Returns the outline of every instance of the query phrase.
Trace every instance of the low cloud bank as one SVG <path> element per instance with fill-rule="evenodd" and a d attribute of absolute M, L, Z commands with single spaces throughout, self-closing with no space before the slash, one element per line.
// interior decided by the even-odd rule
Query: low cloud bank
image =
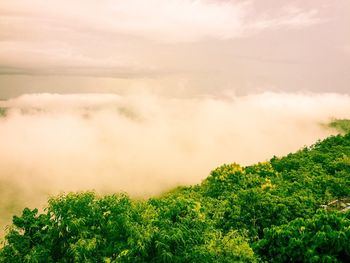
<path fill-rule="evenodd" d="M 43 94 L 24 95 L 20 97 L 0 102 L 0 107 L 6 109 L 5 115 L 0 118 L 0 185 L 3 190 L 0 210 L 8 210 L 17 203 L 21 205 L 36 205 L 46 200 L 47 196 L 61 192 L 93 189 L 102 193 L 124 191 L 134 196 L 142 197 L 160 193 L 178 185 L 185 185 L 198 183 L 208 175 L 210 170 L 221 164 L 235 162 L 245 165 L 265 160 L 275 155 L 284 155 L 336 132 L 321 126 L 334 118 L 350 118 L 350 96 L 335 94 L 294 94 L 265 92 L 261 94 L 249 95 L 240 97 L 175 99 L 152 95 L 77 94 L 73 95 Z"/>

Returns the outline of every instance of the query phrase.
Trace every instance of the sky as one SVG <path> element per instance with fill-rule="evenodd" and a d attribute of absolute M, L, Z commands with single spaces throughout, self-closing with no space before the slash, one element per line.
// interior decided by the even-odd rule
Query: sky
<path fill-rule="evenodd" d="M 350 118 L 350 0 L 308 0 L 109 0 L 0 0 L 0 232 L 24 206 L 43 207 L 48 197 L 62 192 L 94 190 L 100 193 L 126 192 L 132 196 L 145 197 L 156 195 L 180 185 L 198 184 L 216 167 L 225 163 L 237 163 L 247 165 L 268 160 L 273 156 L 283 156 L 338 132 L 327 127 L 327 123 L 338 118 Z"/>
<path fill-rule="evenodd" d="M 296 0 L 290 1 L 268 0 L 127 0 L 1 0 L 0 5 L 0 99 L 6 99 L 29 93 L 136 93 L 145 90 L 164 95 L 181 97 L 232 94 L 243 95 L 266 91 L 287 92 L 326 92 L 349 93 L 350 73 L 350 2 L 346 0 Z"/>

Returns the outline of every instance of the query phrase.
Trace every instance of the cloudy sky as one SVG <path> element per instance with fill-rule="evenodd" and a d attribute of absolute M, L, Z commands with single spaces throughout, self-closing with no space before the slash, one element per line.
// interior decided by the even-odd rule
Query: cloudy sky
<path fill-rule="evenodd" d="M 337 132 L 325 126 L 334 118 L 350 118 L 350 0 L 246 0 L 0 0 L 0 186 L 4 185 L 0 194 L 0 231 L 23 206 L 42 207 L 48 196 L 62 192 L 94 189 L 102 193 L 125 191 L 132 195 L 143 197 L 161 193 L 178 185 L 198 184 L 218 165 L 235 162 L 245 165 L 267 160 L 274 155 L 283 156 Z"/>
<path fill-rule="evenodd" d="M 230 93 L 247 94 L 264 90 L 289 92 L 300 91 L 349 93 L 350 87 L 350 0 L 296 0 L 290 1 L 268 0 L 128 0 L 1 0 L 0 5 L 0 98 L 10 98 L 26 93 L 54 92 L 59 93 L 123 92 L 147 89 L 174 96 Z"/>

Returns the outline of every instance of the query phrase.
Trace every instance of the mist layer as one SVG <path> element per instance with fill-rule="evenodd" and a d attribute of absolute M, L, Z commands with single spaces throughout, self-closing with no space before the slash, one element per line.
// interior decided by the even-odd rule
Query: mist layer
<path fill-rule="evenodd" d="M 131 96 L 121 96 L 110 94 L 63 95 L 53 94 L 24 95 L 17 98 L 1 102 L 1 107 L 6 109 L 6 115 L 0 119 L 0 180 L 12 181 L 19 187 L 34 194 L 93 189 L 104 192 L 125 191 L 132 195 L 141 196 L 155 194 L 180 184 L 191 184 L 198 183 L 205 178 L 211 169 L 223 163 L 237 162 L 245 165 L 267 159 L 274 155 L 282 155 L 330 135 L 333 131 L 324 129 L 320 124 L 328 122 L 331 118 L 347 118 L 350 113 L 350 97 L 345 95 L 327 94 L 316 95 L 303 94 L 261 93 L 263 94 L 220 99 L 210 98 L 172 99 L 153 95 Z"/>

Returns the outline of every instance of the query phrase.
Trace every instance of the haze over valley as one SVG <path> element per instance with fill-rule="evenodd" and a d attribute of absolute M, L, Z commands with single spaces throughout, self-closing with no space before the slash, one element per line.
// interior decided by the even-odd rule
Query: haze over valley
<path fill-rule="evenodd" d="M 0 263 L 7 259 L 34 262 L 59 261 L 67 258 L 76 262 L 134 262 L 135 257 L 154 262 L 212 262 L 209 258 L 226 258 L 217 262 L 252 262 L 280 257 L 289 245 L 274 245 L 266 233 L 289 233 L 289 227 L 312 225 L 310 220 L 343 220 L 342 229 L 347 229 L 348 215 L 341 213 L 330 205 L 335 199 L 344 210 L 349 199 L 349 165 L 350 73 L 350 1 L 296 0 L 286 2 L 271 0 L 100 0 L 32 0 L 1 0 L 0 9 L 0 231 L 10 224 L 13 215 L 24 215 L 15 218 L 0 252 Z M 340 247 L 334 253 L 306 245 L 309 258 L 315 262 L 330 259 L 317 257 L 321 250 L 340 261 L 349 256 L 344 249 L 346 242 L 339 241 Z M 135 225 L 129 232 L 109 235 L 110 228 L 97 234 L 95 224 L 104 220 L 120 230 Z M 192 229 L 198 232 L 192 245 L 186 243 L 190 236 L 188 222 L 198 224 Z M 120 227 L 117 219 L 108 215 L 129 217 L 122 222 L 132 222 Z M 90 212 L 101 217 L 85 227 Z M 72 229 L 80 224 L 82 236 L 75 237 Z M 101 238 L 105 233 L 114 238 L 128 234 L 123 240 Z M 85 216 L 80 218 L 80 209 L 89 203 Z M 37 208 L 46 215 L 38 216 L 36 210 L 29 210 L 24 207 Z M 31 237 L 32 233 L 45 236 L 42 240 Z M 66 215 L 68 223 L 65 229 L 61 221 Z M 60 243 L 62 236 L 67 237 L 67 243 Z M 179 223 L 179 229 L 166 228 Z M 282 248 L 274 254 L 273 247 Z M 24 228 L 32 224 L 34 230 Z M 325 208 L 319 216 L 319 207 Z M 292 246 L 291 253 L 299 251 Z M 116 212 L 122 206 L 124 212 Z"/>

